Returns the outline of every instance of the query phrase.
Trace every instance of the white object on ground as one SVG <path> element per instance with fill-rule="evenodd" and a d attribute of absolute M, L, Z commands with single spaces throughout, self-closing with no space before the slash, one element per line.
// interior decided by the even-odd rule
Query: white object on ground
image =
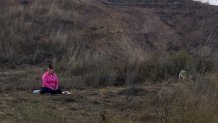
<path fill-rule="evenodd" d="M 70 95 L 72 94 L 68 91 L 63 91 L 62 94 L 66 95 Z"/>
<path fill-rule="evenodd" d="M 33 94 L 39 94 L 40 92 L 40 90 L 35 90 L 34 89 Z"/>

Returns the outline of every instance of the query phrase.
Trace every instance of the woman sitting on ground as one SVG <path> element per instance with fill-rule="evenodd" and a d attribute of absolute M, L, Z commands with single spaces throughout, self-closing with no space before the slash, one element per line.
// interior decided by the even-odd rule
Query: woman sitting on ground
<path fill-rule="evenodd" d="M 46 71 L 42 77 L 42 86 L 40 92 L 42 94 L 47 94 L 45 93 L 50 94 L 71 94 L 67 91 L 63 91 L 59 89 L 59 80 L 57 76 L 54 71 L 54 68 L 52 64 L 50 64 L 47 69 L 47 73 Z"/>

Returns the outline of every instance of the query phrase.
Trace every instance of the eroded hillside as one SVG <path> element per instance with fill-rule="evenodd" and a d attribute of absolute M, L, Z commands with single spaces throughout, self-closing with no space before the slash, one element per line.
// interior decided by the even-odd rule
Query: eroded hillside
<path fill-rule="evenodd" d="M 100 72 L 104 71 L 103 80 L 97 78 L 97 81 L 143 81 L 150 77 L 156 80 L 162 80 L 177 75 L 181 69 L 187 69 L 193 72 L 198 72 L 202 73 L 211 71 L 216 63 L 218 42 L 218 9 L 217 7 L 199 3 L 188 0 L 178 0 L 172 1 L 168 0 L 162 1 L 159 0 L 151 2 L 146 1 L 121 1 L 85 0 L 65 0 L 61 1 L 57 0 L 9 0 L 1 3 L 2 9 L 0 10 L 1 14 L 0 23 L 1 27 L 0 32 L 0 41 L 1 45 L 0 50 L 0 60 L 2 67 L 6 64 L 14 66 L 25 64 L 45 64 L 50 61 L 56 63 L 59 71 L 67 71 L 66 74 L 72 76 L 76 75 L 86 76 L 88 81 L 93 75 L 93 68 L 97 66 Z M 126 76 L 136 71 L 143 74 L 139 75 L 133 75 L 130 80 Z M 131 65 L 139 67 L 132 71 Z"/>

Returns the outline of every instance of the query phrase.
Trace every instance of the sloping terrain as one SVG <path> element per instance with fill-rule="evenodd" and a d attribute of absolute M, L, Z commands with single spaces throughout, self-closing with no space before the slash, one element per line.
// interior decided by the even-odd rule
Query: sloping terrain
<path fill-rule="evenodd" d="M 143 0 L 0 0 L 0 118 L 0 122 L 7 123 L 17 123 L 21 122 L 34 123 L 42 122 L 51 123 L 58 123 L 63 122 L 70 123 L 74 122 L 83 123 L 97 122 L 102 123 L 158 123 L 217 123 L 217 116 L 218 112 L 217 101 L 217 90 L 218 36 L 218 7 L 204 4 L 187 0 Z M 54 96 L 46 95 L 33 95 L 31 90 L 40 88 L 41 82 L 41 76 L 45 70 L 49 62 L 53 63 L 61 81 L 61 89 L 72 91 L 72 95 L 68 96 L 58 95 Z M 185 68 L 193 77 L 186 81 L 181 81 L 177 80 L 179 72 Z"/>
<path fill-rule="evenodd" d="M 81 75 L 87 80 L 93 80 L 93 69 L 97 66 L 101 75 L 103 75 L 103 81 L 133 81 L 143 81 L 147 79 L 163 80 L 171 77 L 175 77 L 181 69 L 186 69 L 200 73 L 204 73 L 212 70 L 217 62 L 217 25 L 218 11 L 217 7 L 199 3 L 188 0 L 178 0 L 172 1 L 168 0 L 162 1 L 159 0 L 151 2 L 145 1 L 125 3 L 123 1 L 83 0 L 65 0 L 61 1 L 55 0 L 51 1 L 39 0 L 41 1 L 31 0 L 11 0 L 0 3 L 2 4 L 0 24 L 1 26 L 0 33 L 1 44 L 0 51 L 0 58 L 1 66 L 15 66 L 25 64 L 32 64 L 45 65 L 49 61 L 57 64 L 58 70 L 65 71 L 67 76 Z M 131 71 L 131 65 L 139 66 L 135 71 L 144 74 L 129 79 L 125 77 L 129 70 Z M 180 66 L 176 69 L 175 70 L 175 66 Z"/>
<path fill-rule="evenodd" d="M 37 3 L 33 0 L 27 0 L 27 3 L 21 1 L 21 3 L 16 0 L 10 0 L 5 3 L 5 7 L 9 5 L 13 8 L 20 8 L 20 12 L 28 11 L 32 7 L 33 13 L 27 12 L 22 26 L 27 26 L 25 35 L 14 33 L 19 36 L 20 36 L 26 40 L 35 40 L 37 46 L 39 45 L 47 40 L 55 40 L 50 38 L 51 33 L 59 32 L 60 38 L 66 37 L 68 42 L 70 39 L 77 40 L 83 40 L 86 48 L 92 52 L 91 54 L 100 53 L 108 57 L 112 56 L 117 57 L 123 57 L 132 54 L 128 52 L 129 48 L 136 54 L 143 55 L 144 51 L 149 49 L 153 52 L 164 52 L 173 50 L 177 51 L 184 47 L 190 50 L 197 49 L 206 44 L 209 43 L 210 47 L 217 48 L 217 27 L 218 11 L 217 7 L 210 6 L 186 0 L 176 0 L 179 5 L 159 6 L 154 5 L 160 3 L 164 5 L 174 2 L 169 0 L 161 1 L 153 1 L 153 6 L 146 6 L 141 5 L 137 6 L 114 6 L 106 3 L 101 0 L 77 1 L 64 0 L 65 2 L 60 3 L 61 6 L 56 6 L 55 2 L 49 5 L 48 6 L 58 10 L 51 10 L 52 8 L 45 8 L 43 16 L 43 10 L 36 8 L 37 4 L 42 5 L 43 1 Z M 53 11 L 54 14 L 60 13 L 59 19 L 54 19 L 51 14 L 50 17 L 46 17 L 46 11 Z M 116 4 L 118 3 L 129 2 L 124 0 L 118 1 L 108 1 Z M 5 28 L 9 27 L 2 28 L 0 32 L 6 32 Z M 48 24 L 47 20 L 51 17 L 53 18 Z M 33 49 L 33 53 L 37 53 L 38 49 Z M 11 18 L 3 18 L 0 20 L 4 21 Z M 5 37 L 1 37 L 2 41 L 6 40 Z M 50 3 L 45 1 L 44 6 Z M 37 11 L 42 11 L 39 16 Z M 137 2 L 149 2 L 141 0 Z M 33 14 L 38 16 L 33 18 Z M 15 38 L 13 42 L 19 39 Z M 130 0 L 130 4 L 134 2 Z M 68 6 L 64 5 L 68 2 Z M 17 17 L 15 21 L 19 20 Z M 60 9 L 55 7 L 61 7 Z M 7 25 L 2 22 L 0 23 Z M 12 21 L 11 23 L 16 23 Z"/>

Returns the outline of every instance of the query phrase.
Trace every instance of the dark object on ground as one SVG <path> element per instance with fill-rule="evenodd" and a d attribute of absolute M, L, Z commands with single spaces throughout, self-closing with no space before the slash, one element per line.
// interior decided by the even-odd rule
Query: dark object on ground
<path fill-rule="evenodd" d="M 24 5 L 27 5 L 29 2 L 29 0 L 19 0 L 20 3 Z"/>
<path fill-rule="evenodd" d="M 62 94 L 62 90 L 58 89 L 57 90 L 53 90 L 49 88 L 45 87 L 42 87 L 40 93 L 43 94 L 52 94 L 50 95 L 57 94 Z"/>

